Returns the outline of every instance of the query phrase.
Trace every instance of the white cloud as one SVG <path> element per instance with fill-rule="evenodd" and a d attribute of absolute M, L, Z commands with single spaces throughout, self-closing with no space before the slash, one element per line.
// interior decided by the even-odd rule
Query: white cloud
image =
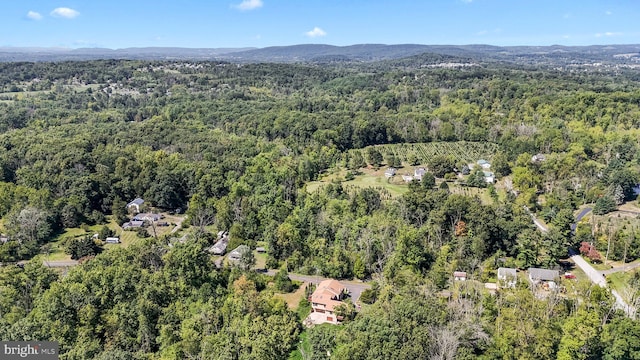
<path fill-rule="evenodd" d="M 472 0 L 460 0 L 464 3 L 468 3 L 466 4 L 471 3 L 474 1 Z"/>
<path fill-rule="evenodd" d="M 236 8 L 243 11 L 253 10 L 259 8 L 263 6 L 263 1 L 261 0 L 243 0 L 241 3 L 234 6 Z"/>
<path fill-rule="evenodd" d="M 502 32 L 502 29 L 500 28 L 496 28 L 492 30 L 482 30 L 476 33 L 477 36 L 482 36 L 490 34 L 498 34 Z"/>
<path fill-rule="evenodd" d="M 318 27 L 314 27 L 313 30 L 306 32 L 305 35 L 312 38 L 318 37 L 322 37 L 327 35 L 327 33 L 322 29 Z"/>
<path fill-rule="evenodd" d="M 29 19 L 34 20 L 40 20 L 44 17 L 39 13 L 34 11 L 28 11 L 27 15 L 25 16 Z"/>
<path fill-rule="evenodd" d="M 611 15 L 614 14 L 610 11 L 606 11 L 605 14 L 607 15 Z"/>
<path fill-rule="evenodd" d="M 603 33 L 596 33 L 595 36 L 598 37 L 610 37 L 617 36 L 621 36 L 624 34 L 621 32 L 605 32 Z"/>
<path fill-rule="evenodd" d="M 60 7 L 55 9 L 49 14 L 54 17 L 60 17 L 70 19 L 74 18 L 80 15 L 81 14 L 77 11 L 73 9 L 64 7 Z"/>

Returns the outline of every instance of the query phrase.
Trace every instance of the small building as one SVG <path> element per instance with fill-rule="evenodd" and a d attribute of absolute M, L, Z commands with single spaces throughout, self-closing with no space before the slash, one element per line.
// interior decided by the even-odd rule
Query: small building
<path fill-rule="evenodd" d="M 145 222 L 141 221 L 130 221 L 123 224 L 122 227 L 125 230 L 139 228 L 143 226 Z"/>
<path fill-rule="evenodd" d="M 487 291 L 492 295 L 494 295 L 497 293 L 498 289 L 498 284 L 494 283 L 484 283 L 484 286 Z"/>
<path fill-rule="evenodd" d="M 256 247 L 256 252 L 261 253 L 266 253 L 266 249 L 263 247 Z"/>
<path fill-rule="evenodd" d="M 404 181 L 408 183 L 414 180 L 413 176 L 409 175 L 402 175 L 403 182 Z"/>
<path fill-rule="evenodd" d="M 532 156 L 532 157 L 531 161 L 535 163 L 541 162 L 545 161 L 546 158 L 544 154 L 539 153 L 537 154 Z"/>
<path fill-rule="evenodd" d="M 105 239 L 105 243 L 112 244 L 116 244 L 120 243 L 120 239 L 117 237 L 108 237 Z"/>
<path fill-rule="evenodd" d="M 92 239 L 99 239 L 99 235 L 98 233 L 94 233 L 92 236 Z"/>
<path fill-rule="evenodd" d="M 529 271 L 529 277 L 530 281 L 534 284 L 546 283 L 553 282 L 555 287 L 555 282 L 559 279 L 560 275 L 558 270 L 554 270 L 535 268 L 529 268 L 528 273 Z"/>
<path fill-rule="evenodd" d="M 457 271 L 453 273 L 454 280 L 457 281 L 466 281 L 467 277 L 467 272 Z"/>
<path fill-rule="evenodd" d="M 224 255 L 228 246 L 228 237 L 224 237 L 219 240 L 213 245 L 207 249 L 208 252 L 214 255 Z"/>
<path fill-rule="evenodd" d="M 145 201 L 141 198 L 137 198 L 132 201 L 128 203 L 126 207 L 128 211 L 132 211 L 136 213 L 139 213 L 142 205 L 144 202 Z"/>
<path fill-rule="evenodd" d="M 240 261 L 241 258 L 244 253 L 252 250 L 246 245 L 241 245 L 237 247 L 237 248 L 230 252 L 227 258 L 230 262 L 236 262 Z"/>
<path fill-rule="evenodd" d="M 161 219 L 163 218 L 160 214 L 148 213 L 140 213 L 136 215 L 133 218 L 134 221 L 143 221 L 156 222 Z"/>
<path fill-rule="evenodd" d="M 0 234 L 0 243 L 4 243 L 3 244 L 9 241 L 9 239 L 6 235 L 2 234 L 1 236 Z"/>
<path fill-rule="evenodd" d="M 339 281 L 332 279 L 328 279 L 319 283 L 315 290 L 311 296 L 310 300 L 312 308 L 312 313 L 310 316 L 315 324 L 325 323 L 338 324 L 342 319 L 335 314 L 335 309 L 342 304 L 342 300 L 347 296 L 347 289 Z"/>
<path fill-rule="evenodd" d="M 477 164 L 483 168 L 484 169 L 490 169 L 491 165 L 487 160 L 481 159 L 477 161 Z"/>
<path fill-rule="evenodd" d="M 423 168 L 418 168 L 414 170 L 414 176 L 413 176 L 415 180 L 421 181 L 423 176 L 426 174 L 426 170 Z"/>
<path fill-rule="evenodd" d="M 483 171 L 483 174 L 485 182 L 493 184 L 495 181 L 495 175 L 493 172 Z"/>
<path fill-rule="evenodd" d="M 386 178 L 390 178 L 394 176 L 397 172 L 397 169 L 393 168 L 394 167 L 390 167 L 385 170 L 385 176 Z"/>
<path fill-rule="evenodd" d="M 502 287 L 510 288 L 514 288 L 517 283 L 517 270 L 513 268 L 508 268 L 500 267 L 497 271 L 497 277 L 499 282 Z"/>

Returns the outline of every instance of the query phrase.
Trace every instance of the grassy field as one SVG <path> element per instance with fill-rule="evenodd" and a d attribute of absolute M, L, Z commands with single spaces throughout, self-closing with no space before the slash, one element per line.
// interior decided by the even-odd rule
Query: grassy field
<path fill-rule="evenodd" d="M 409 173 L 413 173 L 414 167 L 407 167 L 399 170 L 397 175 L 389 179 L 384 176 L 384 169 L 377 169 L 369 168 L 361 169 L 361 174 L 355 176 L 354 180 L 344 181 L 347 170 L 343 170 L 329 174 L 324 177 L 320 180 L 307 183 L 307 192 L 312 193 L 326 185 L 339 180 L 347 193 L 356 188 L 368 188 L 381 189 L 387 196 L 387 198 L 396 198 L 409 191 L 409 185 L 402 180 L 401 174 Z M 474 197 L 478 196 L 481 200 L 483 204 L 490 204 L 494 202 L 489 194 L 489 190 L 485 188 L 476 188 L 457 185 L 452 182 L 448 183 L 450 192 L 456 194 Z M 438 180 L 436 185 L 439 186 L 442 181 Z M 504 193 L 504 191 L 497 189 L 500 197 L 500 192 Z M 502 194 L 503 197 L 507 195 Z"/>
<path fill-rule="evenodd" d="M 364 168 L 366 169 L 361 169 L 362 174 L 355 176 L 354 180 L 344 181 L 344 177 L 348 171 L 344 170 L 327 175 L 320 180 L 307 183 L 307 191 L 311 193 L 316 192 L 320 187 L 339 180 L 347 191 L 354 188 L 371 188 L 382 189 L 389 194 L 391 198 L 400 196 L 408 191 L 408 186 L 404 184 L 399 176 L 389 181 L 384 177 L 384 169 Z"/>
<path fill-rule="evenodd" d="M 142 240 L 142 238 L 138 237 L 136 231 L 124 231 L 111 217 L 107 217 L 108 222 L 107 224 L 90 226 L 85 229 L 81 228 L 68 228 L 53 239 L 51 243 L 51 249 L 47 260 L 53 261 L 62 260 L 69 260 L 70 258 L 64 251 L 64 242 L 68 239 L 74 239 L 86 236 L 92 236 L 100 231 L 105 225 L 110 229 L 114 231 L 115 235 L 120 238 L 121 244 L 104 244 L 105 249 L 116 247 L 127 247 Z M 173 229 L 175 223 L 182 221 L 183 217 L 179 216 L 167 216 L 162 220 L 170 223 L 170 226 L 162 227 L 156 226 L 157 236 L 160 237 L 170 233 Z M 153 230 L 150 226 L 147 230 L 150 237 L 153 233 Z"/>
<path fill-rule="evenodd" d="M 256 261 L 255 268 L 258 269 L 264 269 L 266 268 L 266 264 L 267 254 L 265 253 L 258 253 L 258 252 L 254 250 L 254 254 Z"/>
<path fill-rule="evenodd" d="M 297 309 L 301 299 L 305 296 L 305 289 L 307 286 L 309 284 L 305 282 L 300 285 L 296 291 L 290 293 L 280 294 L 274 294 L 275 297 L 283 299 L 287 304 L 289 308 L 293 310 Z"/>
<path fill-rule="evenodd" d="M 628 285 L 632 275 L 632 272 L 626 273 L 628 272 L 620 272 L 607 275 L 607 282 L 612 289 L 616 290 L 625 301 L 631 300 L 627 298 L 627 291 Z"/>

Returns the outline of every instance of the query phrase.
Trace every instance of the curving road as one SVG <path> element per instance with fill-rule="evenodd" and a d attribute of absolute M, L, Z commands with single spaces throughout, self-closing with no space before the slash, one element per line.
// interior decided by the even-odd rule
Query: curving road
<path fill-rule="evenodd" d="M 608 287 L 605 277 L 602 272 L 595 270 L 590 264 L 584 260 L 584 258 L 573 250 L 569 248 L 569 254 L 571 259 L 575 264 L 578 267 L 585 273 L 592 283 L 604 288 Z M 636 309 L 627 304 L 617 291 L 611 289 L 611 292 L 615 299 L 617 308 L 622 310 L 630 317 L 634 318 L 635 316 Z M 533 213 L 525 206 L 523 206 L 530 216 L 535 225 L 543 232 L 547 232 L 548 230 L 543 224 L 538 221 Z M 571 225 L 572 232 L 577 227 L 577 223 L 593 209 L 588 207 L 580 212 L 576 217 L 576 222 Z M 635 266 L 640 266 L 640 264 L 635 264 Z"/>

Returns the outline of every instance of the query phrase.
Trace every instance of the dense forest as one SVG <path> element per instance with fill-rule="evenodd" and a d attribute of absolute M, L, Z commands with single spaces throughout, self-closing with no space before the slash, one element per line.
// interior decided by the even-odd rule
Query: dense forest
<path fill-rule="evenodd" d="M 391 359 L 418 358 L 449 359 L 640 359 L 640 323 L 616 308 L 612 293 L 583 279 L 540 297 L 524 282 L 490 295 L 481 284 L 495 280 L 497 267 L 562 269 L 569 250 L 587 242 L 608 259 L 627 263 L 640 257 L 640 235 L 634 221 L 618 222 L 608 215 L 623 207 L 633 214 L 640 171 L 640 79 L 636 71 L 621 68 L 583 72 L 495 63 L 448 67 L 423 66 L 435 60 L 429 53 L 405 59 L 370 63 L 292 64 L 102 60 L 79 62 L 0 63 L 0 231 L 3 236 L 0 252 L 0 333 L 3 340 L 58 340 L 63 359 L 274 359 L 289 358 Z M 372 285 L 360 311 L 347 313 L 343 325 L 303 327 L 306 299 L 294 310 L 281 299 L 271 277 L 246 267 L 217 266 L 204 250 L 215 241 L 215 231 L 229 231 L 231 247 L 266 245 L 266 268 L 338 279 L 360 279 Z M 157 211 L 186 210 L 185 241 L 142 234 L 143 240 L 127 247 L 105 249 L 75 244 L 75 250 L 87 248 L 83 264 L 62 273 L 45 266 L 38 255 L 50 251 L 66 229 L 127 222 L 126 203 L 140 196 Z M 349 180 L 392 165 L 399 168 L 426 167 L 426 175 L 392 195 L 385 187 L 353 186 Z M 487 185 L 481 172 L 447 151 L 454 142 L 458 149 L 484 143 L 498 183 Z M 388 151 L 426 142 L 444 149 L 439 155 L 424 156 Z M 587 205 L 594 209 L 591 220 L 574 225 L 576 211 Z M 639 277 L 629 275 L 627 301 L 635 303 Z M 451 280 L 452 271 L 465 271 L 478 281 L 459 283 Z M 529 211 L 545 222 L 550 231 L 538 231 Z M 461 188 L 481 189 L 473 194 L 454 190 Z"/>

